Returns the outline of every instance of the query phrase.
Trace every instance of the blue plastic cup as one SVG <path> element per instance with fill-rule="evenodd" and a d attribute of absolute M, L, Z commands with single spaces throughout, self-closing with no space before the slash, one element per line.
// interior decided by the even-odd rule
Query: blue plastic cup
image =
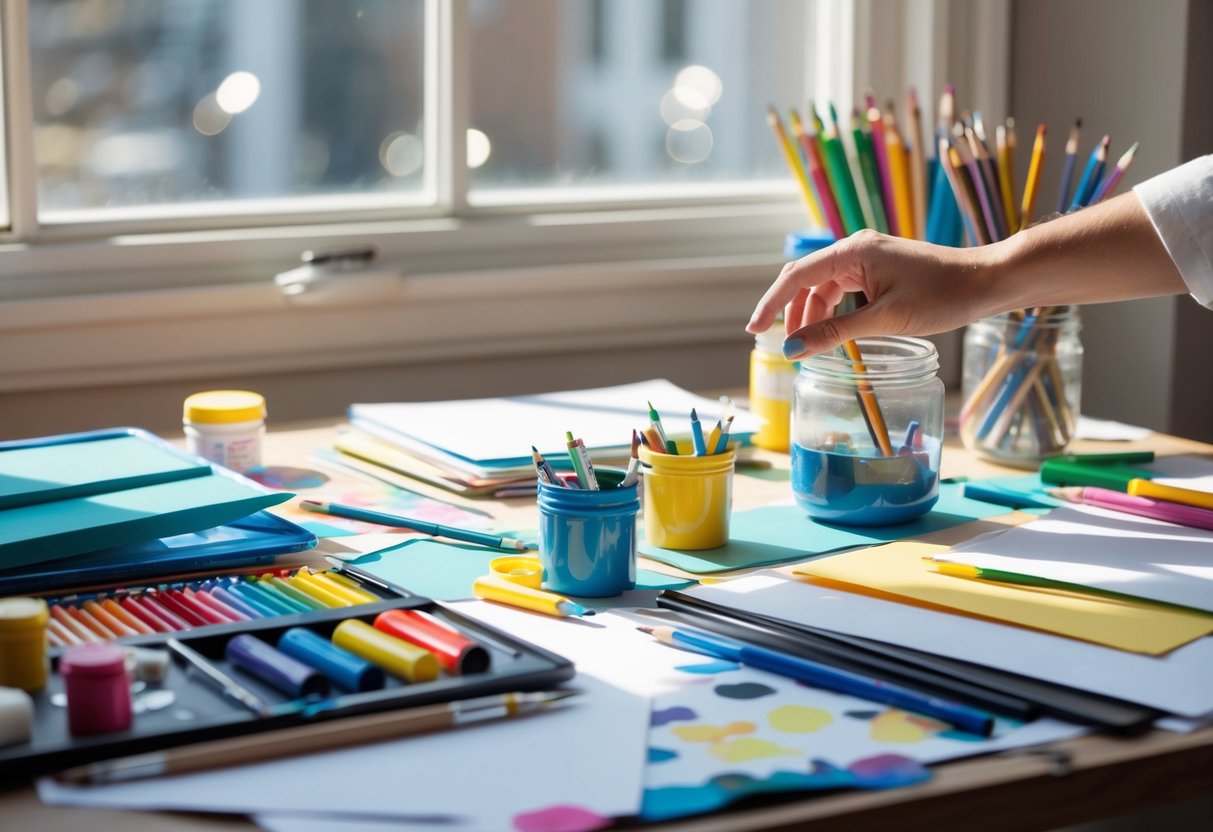
<path fill-rule="evenodd" d="M 610 597 L 634 587 L 636 576 L 636 518 L 640 507 L 637 486 L 618 487 L 626 473 L 617 469 L 595 468 L 600 491 L 569 488 L 540 482 L 538 488 L 540 559 L 543 569 L 543 587 L 556 593 L 593 597 Z"/>

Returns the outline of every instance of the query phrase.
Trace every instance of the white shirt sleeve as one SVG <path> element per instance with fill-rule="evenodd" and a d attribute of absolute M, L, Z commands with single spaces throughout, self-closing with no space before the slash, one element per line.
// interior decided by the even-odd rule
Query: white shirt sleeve
<path fill-rule="evenodd" d="M 1205 155 L 1139 184 L 1134 189 L 1152 223 L 1193 297 L 1204 306 L 1213 308 L 1213 155 Z"/>

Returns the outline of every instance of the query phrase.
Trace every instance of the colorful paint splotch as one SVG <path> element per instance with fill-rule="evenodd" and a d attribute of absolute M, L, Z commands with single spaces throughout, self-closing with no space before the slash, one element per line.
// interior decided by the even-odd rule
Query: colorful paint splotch
<path fill-rule="evenodd" d="M 653 710 L 650 719 L 651 726 L 661 726 L 672 722 L 693 720 L 697 718 L 697 713 L 692 709 L 682 706 L 675 706 L 667 708 Z"/>
<path fill-rule="evenodd" d="M 834 716 L 826 709 L 792 704 L 777 707 L 768 713 L 768 722 L 773 729 L 788 733 L 812 733 L 833 722 Z"/>
<path fill-rule="evenodd" d="M 573 805 L 557 805 L 518 814 L 512 819 L 513 827 L 516 832 L 593 832 L 611 825 L 612 820 L 586 808 Z"/>
<path fill-rule="evenodd" d="M 802 749 L 782 746 L 768 740 L 750 737 L 745 737 L 737 740 L 716 742 L 711 745 L 709 752 L 712 756 L 730 763 L 739 763 L 753 760 L 778 757 L 803 757 Z"/>
<path fill-rule="evenodd" d="M 713 689 L 718 696 L 730 699 L 745 700 L 755 699 L 775 694 L 776 690 L 768 685 L 754 682 L 742 682 L 742 683 L 718 685 Z"/>
<path fill-rule="evenodd" d="M 749 734 L 757 730 L 757 726 L 752 722 L 739 721 L 720 726 L 707 724 L 679 726 L 670 731 L 681 740 L 692 743 L 717 743 L 731 736 Z"/>
<path fill-rule="evenodd" d="M 674 669 L 686 673 L 708 675 L 737 670 L 741 667 L 739 664 L 725 660 L 719 660 L 701 664 L 679 666 Z"/>
<path fill-rule="evenodd" d="M 948 725 L 943 722 L 898 710 L 890 710 L 876 716 L 870 723 L 871 739 L 886 743 L 916 743 L 921 742 L 949 729 Z"/>

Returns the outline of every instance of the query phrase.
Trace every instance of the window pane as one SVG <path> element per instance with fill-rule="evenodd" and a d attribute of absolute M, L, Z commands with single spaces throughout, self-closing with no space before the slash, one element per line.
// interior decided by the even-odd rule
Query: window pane
<path fill-rule="evenodd" d="M 32 87 L 41 212 L 358 192 L 409 192 L 422 188 L 423 0 L 188 0 L 30 0 Z"/>
<path fill-rule="evenodd" d="M 550 186 L 716 182 L 788 177 L 765 117 L 769 102 L 783 107 L 805 103 L 810 18 L 803 0 L 765 0 L 761 3 L 730 0 L 472 0 L 472 111 L 468 153 L 474 189 Z"/>

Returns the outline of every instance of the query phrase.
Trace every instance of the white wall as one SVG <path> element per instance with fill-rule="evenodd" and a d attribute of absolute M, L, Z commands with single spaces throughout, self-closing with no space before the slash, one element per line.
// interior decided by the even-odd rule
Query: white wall
<path fill-rule="evenodd" d="M 1118 159 L 1133 140 L 1142 144 L 1121 190 L 1184 161 L 1194 150 L 1185 151 L 1183 139 L 1188 97 L 1203 86 L 1207 104 L 1213 104 L 1209 78 L 1187 78 L 1189 0 L 1015 0 L 1012 9 L 1011 113 L 1015 116 L 1022 145 L 1041 122 L 1048 126 L 1048 144 L 1040 205 L 1055 208 L 1065 140 L 1075 116 L 1084 119 L 1079 155 L 1080 165 L 1104 133 L 1112 137 L 1110 160 Z M 1114 418 L 1163 430 L 1174 430 L 1176 409 L 1184 407 L 1183 376 L 1176 373 L 1179 305 L 1195 303 L 1190 298 L 1165 298 L 1085 307 L 1082 311 L 1086 352 L 1082 410 L 1089 415 Z M 1184 432 L 1191 434 L 1200 427 L 1187 421 Z M 1213 327 L 1212 311 L 1203 320 L 1204 327 Z"/>

